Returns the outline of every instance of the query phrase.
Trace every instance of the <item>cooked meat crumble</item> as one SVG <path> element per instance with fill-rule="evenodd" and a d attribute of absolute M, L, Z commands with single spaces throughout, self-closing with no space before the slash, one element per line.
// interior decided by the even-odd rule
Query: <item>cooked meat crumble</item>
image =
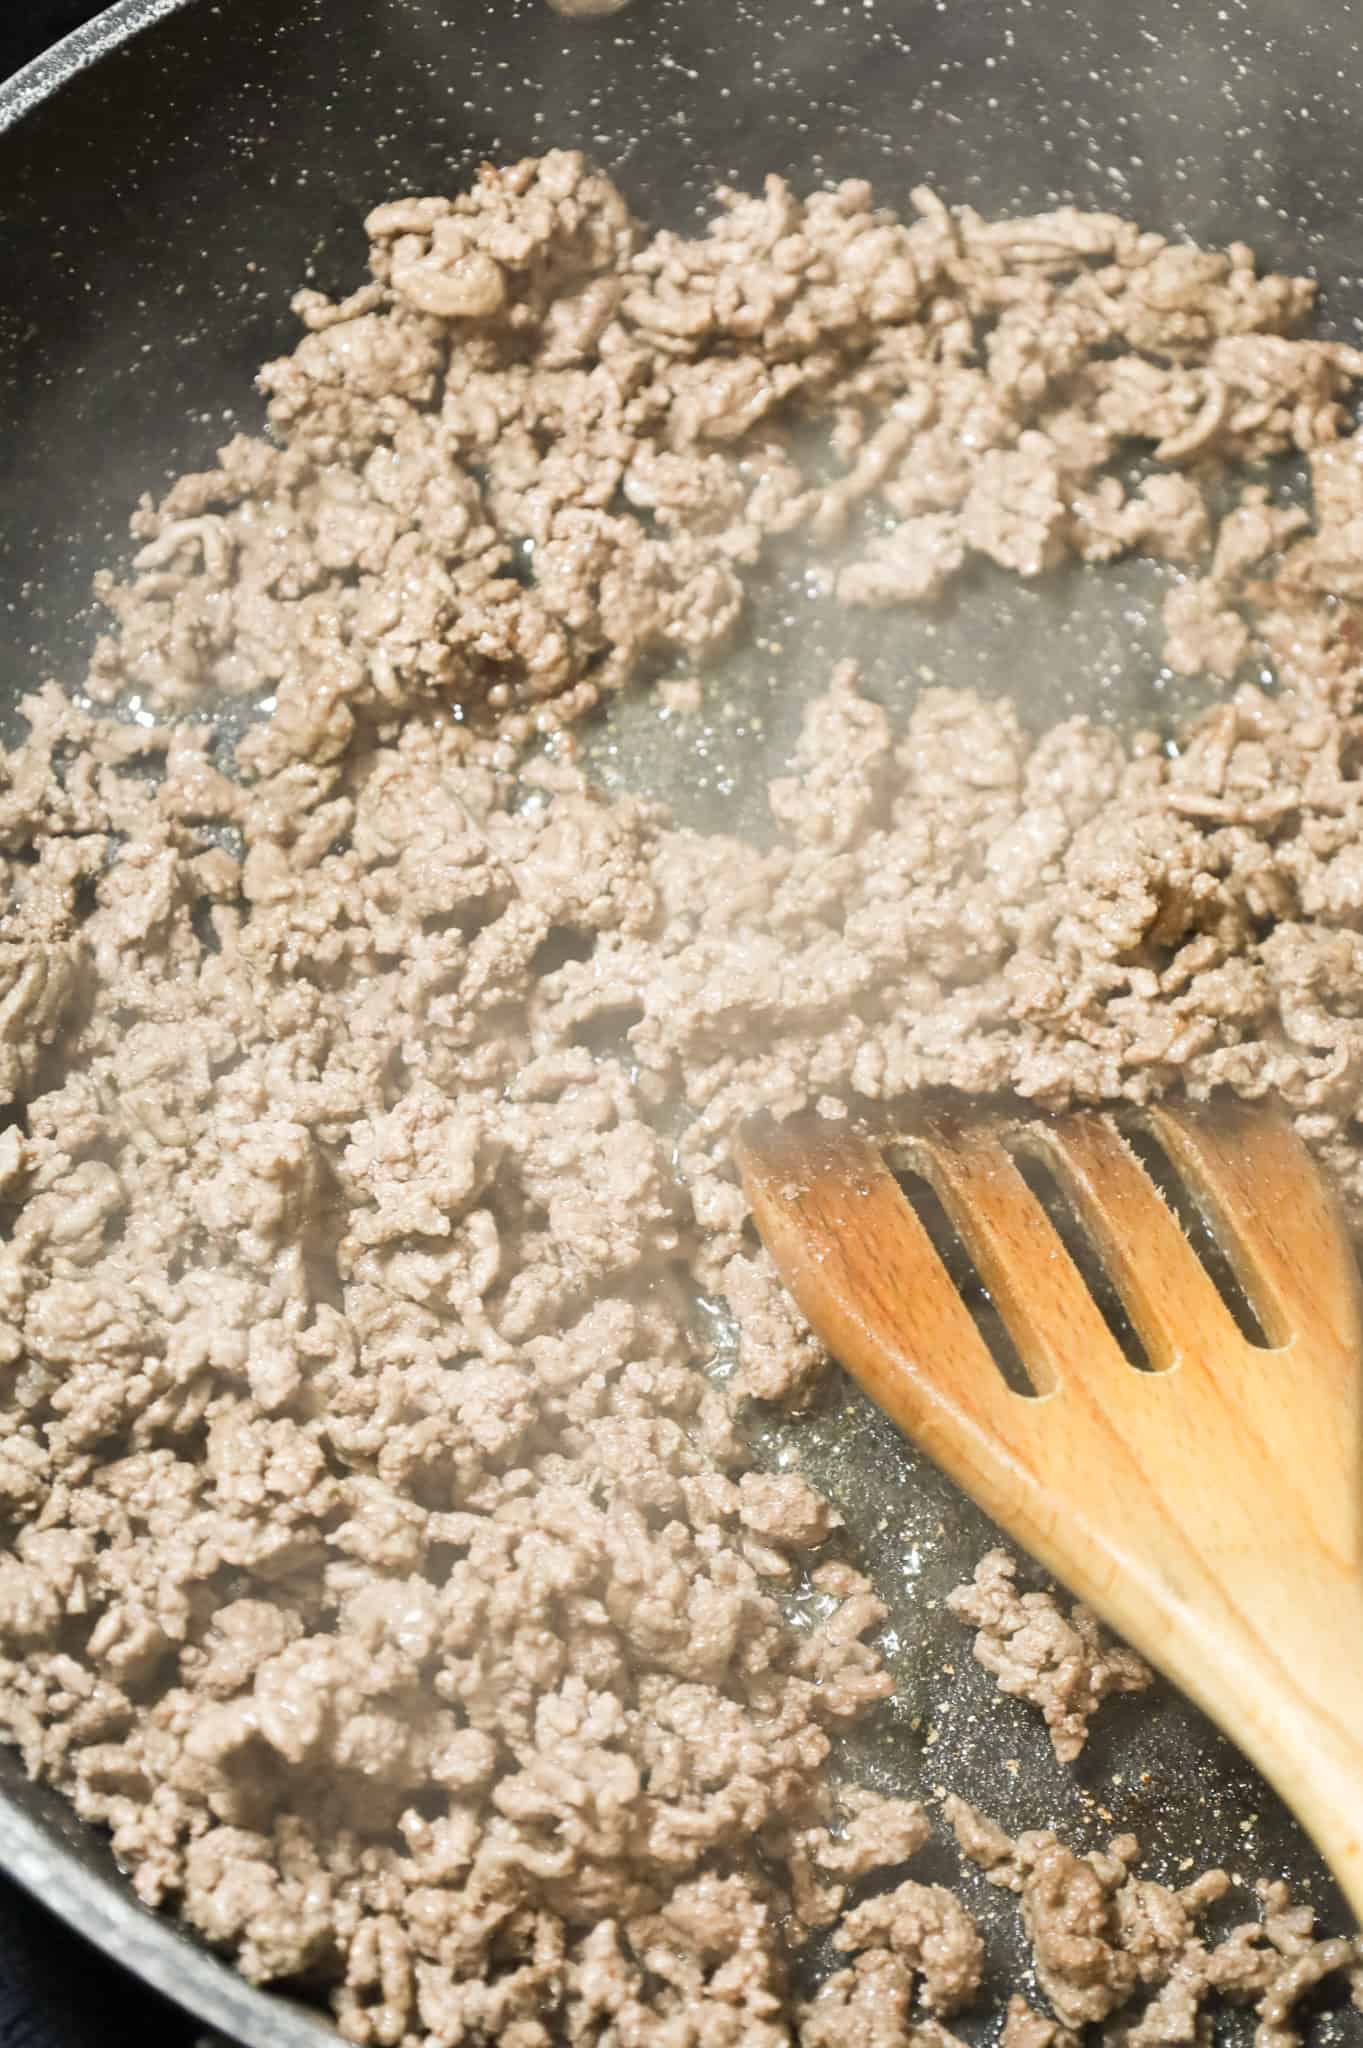
<path fill-rule="evenodd" d="M 854 181 L 801 201 L 775 178 L 691 238 L 643 232 L 610 182 L 555 152 L 447 198 L 396 199 L 371 213 L 372 279 L 340 304 L 302 292 L 303 341 L 262 373 L 273 439 L 240 438 L 138 515 L 132 576 L 100 585 L 114 618 L 80 701 L 46 686 L 0 776 L 2 1198 L 0 1726 L 112 1841 L 143 1899 L 171 1906 L 258 1981 L 294 1979 L 326 1998 L 354 2043 L 609 2048 L 932 2048 L 982 1984 L 982 1941 L 961 1898 L 904 1872 L 933 1832 L 919 1803 L 847 1780 L 835 1738 L 893 1690 L 873 1639 L 885 1609 L 839 1538 L 839 1514 L 799 1473 L 753 1470 L 742 1404 L 800 1397 L 824 1361 L 745 1227 L 728 1142 L 742 1113 L 885 1099 L 928 1084 L 1062 1101 L 1272 1090 L 1363 1209 L 1355 1114 L 1363 1052 L 1358 538 L 1363 484 L 1343 405 L 1363 355 L 1303 338 L 1310 286 L 1073 210 L 993 224 L 920 193 L 907 226 Z M 791 535 L 848 604 L 926 602 L 979 555 L 1023 576 L 1136 549 L 1195 571 L 1167 599 L 1171 661 L 1229 677 L 1251 651 L 1282 687 L 1240 686 L 1170 748 L 1077 718 L 1032 738 L 1007 700 L 929 689 L 898 726 L 844 667 L 808 710 L 796 758 L 771 787 L 772 845 L 679 829 L 656 803 L 593 791 L 563 729 L 610 691 L 661 668 L 678 707 L 741 619 L 744 569 Z M 1211 1994 L 1257 2001 L 1262 2048 L 1288 2040 L 1294 2000 L 1357 1957 L 1271 1888 L 1259 1922 L 1209 1948 L 1196 1923 L 1227 1882 L 1215 1871 L 1176 1892 L 1134 1875 L 1134 1843 L 1079 1857 L 1049 1834 L 1010 1839 L 959 1804 L 949 1814 L 966 1852 L 1018 1896 L 1052 2019 L 1015 2000 L 1008 2048 L 1043 2048 L 1112 2015 L 1128 2044 L 1195 2041 Z M 970 1598 L 1008 1685 L 1043 1697 L 1062 1754 L 1102 1693 L 1138 1683 L 1137 1663 L 1017 1596 L 997 1566 Z M 1224 510 L 1227 467 L 1290 451 L 1310 461 L 1314 517 L 1257 484 Z M 690 1319 L 697 1287 L 735 1319 L 738 1382 L 713 1384 Z M 226 696 L 261 701 L 227 775 L 215 761 L 211 716 Z M 791 1964 L 814 1928 L 845 1958 L 806 1999 Z M 135 696 L 143 723 L 95 708 Z"/>
<path fill-rule="evenodd" d="M 1117 2024 L 1112 2038 L 1143 2048 L 1198 2042 L 1206 2037 L 1209 1997 L 1255 2005 L 1255 2048 L 1284 2048 L 1300 2039 L 1290 2020 L 1297 2001 L 1334 1972 L 1348 1977 L 1357 2003 L 1363 1999 L 1358 1940 L 1316 1937 L 1311 1907 L 1292 1903 L 1285 1884 L 1259 1885 L 1260 1918 L 1240 1924 L 1213 1946 L 1199 1933 L 1199 1921 L 1231 1888 L 1226 1872 L 1212 1869 L 1178 1890 L 1134 1875 L 1140 1847 L 1132 1836 L 1119 1837 L 1105 1850 L 1078 1857 L 1047 1830 L 1025 1834 L 1015 1841 L 959 1798 L 947 1798 L 946 1815 L 964 1854 L 983 1869 L 990 1882 L 1017 1894 L 1034 1955 L 1036 1979 L 1060 2023 L 1056 2027 L 1015 1999 L 1004 2030 L 1012 2048 L 1057 2048 L 1088 2024 L 1105 2021 L 1145 1993 L 1149 1998 L 1135 2023 Z"/>
<path fill-rule="evenodd" d="M 1106 1697 L 1144 1690 L 1154 1677 L 1142 1658 L 1110 1636 L 1090 1609 L 1074 1602 L 1068 1619 L 1051 1591 L 1018 1592 L 1015 1562 L 1000 1548 L 982 1558 L 970 1583 L 957 1587 L 946 1603 L 953 1614 L 976 1627 L 973 1655 L 996 1678 L 1000 1692 L 1028 1700 L 1041 1709 L 1057 1758 L 1072 1762 L 1084 1747 L 1092 1717 Z"/>

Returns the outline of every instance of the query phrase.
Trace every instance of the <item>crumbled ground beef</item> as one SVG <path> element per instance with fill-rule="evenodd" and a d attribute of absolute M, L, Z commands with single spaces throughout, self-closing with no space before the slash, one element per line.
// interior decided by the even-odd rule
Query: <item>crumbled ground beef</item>
<path fill-rule="evenodd" d="M 1023 1922 L 1033 1949 L 1036 1979 L 1056 2015 L 1053 2021 L 1014 1998 L 1004 2030 L 1010 2048 L 1061 2048 L 1090 2023 L 1105 2022 L 1104 2039 L 1133 2048 L 1173 2048 L 1206 2040 L 1214 2000 L 1253 2004 L 1256 2016 L 1255 2048 L 1295 2048 L 1301 2036 L 1292 2019 L 1297 2002 L 1329 1976 L 1342 1973 L 1351 1987 L 1355 2004 L 1363 2006 L 1363 1951 L 1357 1938 L 1317 1938 L 1312 1908 L 1292 1903 L 1286 1886 L 1278 1882 L 1259 1885 L 1260 1918 L 1236 1926 L 1213 1946 L 1199 1934 L 1198 1920 L 1231 1889 L 1226 1872 L 1210 1870 L 1177 1891 L 1134 1874 L 1140 1847 L 1129 1835 L 1112 1842 L 1108 1850 L 1077 1856 L 1047 1830 L 1025 1834 L 1014 1840 L 959 1798 L 947 1797 L 945 1812 L 962 1851 L 993 1883 L 1018 1895 Z"/>
<path fill-rule="evenodd" d="M 984 1948 L 972 1920 L 950 1890 L 906 1880 L 893 1890 L 876 1894 L 845 1915 L 833 1940 L 836 1948 L 851 1953 L 872 1951 L 879 1948 L 903 1962 L 922 1979 L 922 2002 L 928 2011 L 948 2014 L 968 2003 L 980 1986 Z"/>
<path fill-rule="evenodd" d="M 1093 1714 L 1109 1695 L 1144 1690 L 1154 1677 L 1142 1659 L 1103 1629 L 1096 1615 L 1076 1602 L 1067 1619 L 1053 1594 L 1046 1590 L 1018 1593 L 1015 1561 L 997 1548 L 982 1559 L 971 1582 L 956 1589 L 947 1600 L 951 1612 L 977 1629 L 973 1650 L 976 1659 L 996 1678 L 1000 1692 L 1028 1700 L 1041 1709 L 1057 1758 L 1072 1762 L 1084 1747 Z"/>
<path fill-rule="evenodd" d="M 1363 1053 L 1359 619 L 1351 580 L 1363 505 L 1341 400 L 1363 357 L 1290 334 L 1309 310 L 1309 286 L 1072 210 L 993 225 L 922 195 L 907 227 L 852 182 L 800 202 L 776 179 L 693 238 L 644 234 L 608 182 L 561 152 L 484 177 L 457 199 L 399 199 L 370 215 L 373 280 L 340 304 L 301 294 L 302 344 L 263 373 L 275 439 L 241 439 L 136 517 L 141 549 L 88 682 L 94 703 L 139 699 L 131 725 L 48 688 L 26 700 L 31 736 L 0 761 L 0 1087 L 13 1119 L 1 1135 L 0 1728 L 112 1841 L 143 1898 L 171 1905 L 255 1979 L 305 1979 L 357 2044 L 944 2047 L 939 2020 L 975 1992 L 980 1944 L 957 1899 L 900 1871 L 927 1839 L 920 1808 L 837 1781 L 833 1737 L 887 1696 L 876 1590 L 836 1548 L 836 1514 L 799 1475 L 754 1473 L 738 1424 L 743 1399 L 799 1396 L 823 1361 L 745 1225 L 728 1146 L 740 1115 L 943 1085 L 1059 1103 L 1222 1087 L 1281 1096 L 1363 1210 L 1355 1115 Z M 1006 701 L 930 690 L 898 731 L 845 668 L 810 708 L 792 770 L 771 786 L 772 847 L 677 829 L 656 804 L 594 792 L 563 738 L 548 759 L 518 751 L 664 656 L 679 703 L 740 616 L 743 567 L 796 529 L 851 602 L 929 598 L 974 552 L 1023 574 L 1137 547 L 1199 568 L 1173 608 L 1185 666 L 1261 648 L 1284 688 L 1240 688 L 1170 749 L 1077 719 L 1033 740 Z M 1312 1975 L 1353 1966 L 1274 1894 L 1263 1924 L 1198 1960 L 1194 1924 L 1218 1877 L 1175 1894 L 1130 1875 L 1134 1852 L 1079 1859 L 1049 1837 L 997 1838 L 993 1871 L 1018 1891 L 1060 2029 L 1121 2012 L 1141 1988 L 1171 2042 L 1209 1984 L 1259 2001 L 1268 2048 Z M 1315 523 L 1252 493 L 1213 530 L 1212 466 L 1289 451 L 1311 459 Z M 728 1305 L 740 1333 L 737 1387 L 709 1383 L 689 1315 L 695 1288 Z M 214 764 L 210 715 L 226 695 L 264 700 L 227 776 Z M 813 1926 L 853 1959 L 801 2004 L 790 1958 Z M 1127 491 L 1114 460 L 1150 449 L 1157 468 Z M 1048 2021 L 1014 2012 L 1011 2040 L 1039 2046 Z"/>
<path fill-rule="evenodd" d="M 645 234 L 614 187 L 568 151 L 481 173 L 471 193 L 388 202 L 369 214 L 371 281 L 338 304 L 309 289 L 294 302 L 307 332 L 294 353 L 261 371 L 275 439 L 235 438 L 210 472 L 181 478 L 159 505 L 143 501 L 132 581 L 101 584 L 120 630 L 98 650 L 90 688 L 105 700 L 131 689 L 167 709 L 268 691 L 275 707 L 248 760 L 262 771 L 343 754 L 355 724 L 454 700 L 511 739 L 576 716 L 635 674 L 646 656 L 690 662 L 724 643 L 743 609 L 741 574 L 772 537 L 803 530 L 846 602 L 878 605 L 934 597 L 973 555 L 1031 577 L 1072 555 L 1100 562 L 1132 549 L 1197 563 L 1211 535 L 1201 482 L 1213 464 L 1305 453 L 1331 530 L 1292 549 L 1286 567 L 1298 585 L 1334 589 L 1357 511 L 1355 466 L 1338 458 L 1347 392 L 1363 353 L 1295 335 L 1313 300 L 1308 280 L 1257 276 L 1250 251 L 1179 247 L 1116 217 L 1059 212 L 993 224 L 920 190 L 907 226 L 854 180 L 801 200 L 777 177 L 757 197 L 728 193 L 702 235 Z M 1263 508 L 1261 546 L 1223 558 L 1170 596 L 1171 659 L 1226 674 L 1253 638 L 1234 606 L 1245 570 L 1290 538 L 1292 516 Z M 1115 459 L 1150 452 L 1164 468 L 1128 488 L 1111 472 Z"/>

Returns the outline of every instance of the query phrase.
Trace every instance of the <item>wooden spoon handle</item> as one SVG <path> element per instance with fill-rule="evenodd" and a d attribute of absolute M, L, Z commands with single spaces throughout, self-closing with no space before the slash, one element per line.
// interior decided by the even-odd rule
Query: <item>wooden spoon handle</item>
<path fill-rule="evenodd" d="M 1274 1281 L 1271 1347 L 1246 1340 L 1134 1164 L 1081 1120 L 1059 1128 L 1072 1181 L 1129 1265 L 1133 1308 L 1160 1371 L 1138 1372 L 1122 1357 L 1052 1226 L 988 1131 L 929 1128 L 929 1165 L 970 1257 L 1019 1342 L 1035 1393 L 1025 1397 L 1006 1383 L 876 1140 L 847 1127 L 747 1126 L 738 1155 L 760 1232 L 815 1331 L 872 1396 L 993 1518 L 1219 1722 L 1294 1809 L 1329 1861 L 1363 1924 L 1363 1547 L 1359 1471 L 1363 1426 L 1356 1287 L 1349 1248 L 1315 1172 L 1290 1130 L 1256 1128 L 1240 1149 L 1261 1169 L 1264 1192 L 1256 1210 L 1239 1201 L 1240 1241 Z M 1209 1193 L 1223 1192 L 1229 1170 L 1205 1132 L 1178 1126 Z M 1330 1313 L 1311 1313 L 1311 1281 L 1318 1279 Z"/>
<path fill-rule="evenodd" d="M 1359 1926 L 1363 1929 L 1363 1745 L 1356 1736 L 1339 1740 L 1340 1713 L 1349 1713 L 1356 1727 L 1363 1723 L 1363 1703 L 1356 1696 L 1327 1716 L 1302 1711 L 1294 1705 L 1285 1716 L 1270 1712 L 1271 1754 L 1236 1728 L 1233 1717 L 1222 1718 L 1305 1827 L 1332 1870 Z"/>

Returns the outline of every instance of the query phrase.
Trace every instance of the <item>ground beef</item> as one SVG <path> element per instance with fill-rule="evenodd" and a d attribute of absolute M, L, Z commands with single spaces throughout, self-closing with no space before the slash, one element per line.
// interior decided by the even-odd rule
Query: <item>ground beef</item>
<path fill-rule="evenodd" d="M 269 693 L 273 713 L 251 756 L 262 770 L 343 753 L 355 724 L 454 700 L 510 738 L 575 717 L 650 663 L 691 662 L 725 643 L 743 610 L 742 574 L 772 538 L 801 530 L 844 601 L 875 606 L 934 598 L 974 555 L 1031 578 L 1071 555 L 1102 561 L 1135 548 L 1182 563 L 1204 554 L 1211 528 L 1200 482 L 1213 464 L 1299 451 L 1314 463 L 1328 529 L 1293 552 L 1295 579 L 1335 590 L 1357 482 L 1336 458 L 1360 351 L 1293 335 L 1312 305 L 1308 280 L 1257 276 L 1250 251 L 1177 247 L 1116 217 L 1059 212 L 993 224 L 920 190 L 907 226 L 855 179 L 801 200 L 777 177 L 756 197 L 727 192 L 702 234 L 644 233 L 615 188 L 568 151 L 481 173 L 470 193 L 392 201 L 369 214 L 371 281 L 337 303 L 310 289 L 295 299 L 305 338 L 261 373 L 274 440 L 237 436 L 211 471 L 181 478 L 159 504 L 143 501 L 132 580 L 100 582 L 120 630 L 99 647 L 90 687 L 103 700 L 131 691 L 158 708 Z M 1170 659 L 1181 669 L 1229 674 L 1254 644 L 1217 562 L 1169 598 Z M 1113 463 L 1151 451 L 1163 470 L 1124 485 Z"/>
<path fill-rule="evenodd" d="M 898 1958 L 922 1978 L 922 2002 L 929 2012 L 950 2013 L 967 2004 L 978 1990 L 982 1973 L 983 1945 L 972 1920 L 950 1890 L 906 1880 L 891 1891 L 877 1893 L 845 1916 L 833 1940 L 836 1948 L 852 1953 L 880 1948 Z"/>
<path fill-rule="evenodd" d="M 835 1972 L 826 1979 L 815 1998 L 802 2008 L 799 2017 L 799 2040 L 807 2048 L 890 2048 L 962 2048 L 957 2037 L 932 2019 L 916 2020 L 910 2017 L 913 1977 L 911 1969 L 888 1949 L 874 1948 L 857 1957 L 852 1967 Z"/>
<path fill-rule="evenodd" d="M 1055 1104 L 1220 1088 L 1281 1097 L 1363 1211 L 1355 1115 L 1363 1057 L 1359 629 L 1348 565 L 1363 507 L 1341 403 L 1363 357 L 1291 334 L 1309 311 L 1308 285 L 1072 210 L 993 225 L 922 194 L 906 227 L 854 182 L 800 201 L 777 179 L 690 238 L 644 234 L 611 184 L 555 152 L 450 198 L 398 199 L 370 215 L 372 280 L 342 302 L 300 294 L 304 341 L 263 373 L 274 439 L 241 438 L 139 515 L 132 577 L 100 586 L 115 618 L 80 703 L 51 686 L 25 700 L 30 736 L 0 759 L 0 1092 L 0 1359 L 0 1730 L 111 1839 L 143 1899 L 172 1906 L 255 1979 L 305 1981 L 356 2044 L 769 2048 L 792 2039 L 933 2048 L 980 1978 L 980 1943 L 958 1898 L 903 1873 L 929 1834 L 917 1803 L 842 1782 L 834 1741 L 892 1690 L 873 1639 L 885 1610 L 805 1479 L 751 1470 L 743 1402 L 803 1397 L 824 1362 L 750 1233 L 729 1147 L 741 1114 L 872 1102 L 930 1084 Z M 1279 692 L 1244 685 L 1171 746 L 1078 720 L 1031 738 L 1008 701 L 930 689 L 899 730 L 841 669 L 772 790 L 769 846 L 678 829 L 656 803 L 594 792 L 563 735 L 544 758 L 520 748 L 657 662 L 679 707 L 741 613 L 742 574 L 772 537 L 801 533 L 811 563 L 859 603 L 929 598 L 975 554 L 1023 575 L 1137 546 L 1198 569 L 1173 623 L 1190 637 L 1203 590 L 1280 672 Z M 1018 1892 L 1060 2031 L 1151 1996 L 1146 2036 L 1177 2041 L 1207 1982 L 1258 2001 L 1271 2044 L 1306 1985 L 1353 1962 L 1273 1895 L 1263 1923 L 1199 1962 L 1194 1920 L 1220 1879 L 1172 1893 L 1130 1875 L 1135 1850 L 1090 1857 L 955 1817 L 964 1845 Z M 1297 452 L 1312 463 L 1316 521 L 1253 493 L 1216 524 L 1215 465 Z M 690 1312 L 698 1287 L 738 1328 L 737 1381 L 713 1381 Z M 802 2000 L 791 1960 L 816 1927 L 850 1960 Z M 225 762 L 208 717 L 229 696 L 263 712 Z M 1014 2012 L 1011 2039 L 1039 2045 L 1048 2020 Z M 1158 467 L 1120 484 L 1122 453 Z"/>
<path fill-rule="evenodd" d="M 1054 2021 L 1013 1999 L 1004 2029 L 1009 2048 L 1064 2048 L 1086 2024 L 1105 2021 L 1104 2038 L 1127 2048 L 1168 2048 L 1205 2041 L 1216 1999 L 1255 2005 L 1255 2048 L 1296 2048 L 1301 2034 L 1292 2017 L 1297 2003 L 1327 1977 L 1343 1974 L 1358 2005 L 1363 2006 L 1363 1945 L 1358 1938 L 1317 1938 L 1312 1908 L 1293 1904 L 1285 1884 L 1259 1885 L 1260 1915 L 1211 1945 L 1199 1931 L 1199 1920 L 1231 1890 L 1226 1873 L 1212 1869 L 1177 1891 L 1134 1874 L 1140 1846 L 1127 1835 L 1106 1850 L 1078 1857 L 1047 1830 L 1012 1839 L 959 1798 L 947 1797 L 945 1813 L 963 1852 L 993 1883 L 1016 1894 L 1033 1952 L 1036 1980 L 1057 2015 Z"/>
<path fill-rule="evenodd" d="M 1152 1684 L 1153 1674 L 1141 1658 L 1111 1637 L 1090 1610 L 1076 1602 L 1066 1617 L 1053 1594 L 1045 1589 L 1018 1593 L 1015 1563 L 1004 1550 L 994 1549 L 981 1560 L 971 1582 L 957 1589 L 947 1600 L 950 1611 L 976 1628 L 974 1657 L 996 1678 L 1000 1692 L 1028 1700 L 1041 1709 L 1057 1758 L 1072 1762 L 1084 1747 L 1092 1717 L 1104 1699 L 1113 1694 L 1140 1691 Z"/>

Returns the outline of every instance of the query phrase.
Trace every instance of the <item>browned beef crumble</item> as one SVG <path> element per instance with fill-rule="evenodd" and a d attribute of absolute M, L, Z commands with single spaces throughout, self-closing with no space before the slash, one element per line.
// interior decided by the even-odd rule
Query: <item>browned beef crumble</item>
<path fill-rule="evenodd" d="M 1151 1684 L 1153 1675 L 1142 1659 L 1108 1634 L 1092 1611 L 1080 1603 L 1072 1604 L 1068 1618 L 1050 1590 L 1018 1591 L 1015 1562 L 1001 1549 L 994 1549 L 979 1562 L 972 1581 L 956 1589 L 947 1600 L 950 1611 L 976 1628 L 973 1655 L 996 1679 L 1000 1692 L 1027 1700 L 1040 1708 L 1058 1759 L 1070 1763 L 1082 1752 L 1093 1715 L 1106 1697 L 1143 1690 Z"/>
<path fill-rule="evenodd" d="M 16 1119 L 0 1136 L 0 1343 L 7 1372 L 0 1414 L 0 1727 L 112 1840 L 143 1899 L 172 1906 L 255 1979 L 303 1978 L 356 2043 L 608 2048 L 936 2048 L 980 1981 L 980 1940 L 956 1895 L 902 1874 L 931 1832 L 921 1807 L 840 1781 L 833 1738 L 885 1697 L 875 1588 L 827 1545 L 838 1515 L 802 1477 L 750 1470 L 735 1401 L 798 1397 L 822 1359 L 744 1227 L 728 1137 L 745 1110 L 884 1099 L 930 1083 L 1059 1103 L 1226 1088 L 1278 1095 L 1363 1208 L 1355 1113 L 1363 1054 L 1359 612 L 1363 482 L 1343 403 L 1363 356 L 1297 335 L 1310 285 L 1073 210 L 993 224 L 922 193 L 906 226 L 854 181 L 801 202 L 776 178 L 692 238 L 643 232 L 609 182 L 555 152 L 448 199 L 398 199 L 370 215 L 373 279 L 340 304 L 300 293 L 303 342 L 262 374 L 274 439 L 241 438 L 139 515 L 132 579 L 102 584 L 116 627 L 95 655 L 89 695 L 142 707 L 134 725 L 43 689 L 0 779 L 0 1080 Z M 743 570 L 789 533 L 852 604 L 930 600 L 974 554 L 1023 575 L 1137 548 L 1190 567 L 1167 602 L 1171 660 L 1229 676 L 1246 652 L 1276 664 L 1282 690 L 1238 687 L 1172 749 L 1075 719 L 1033 740 L 1006 701 L 929 690 L 898 731 L 844 669 L 808 711 L 796 761 L 772 786 L 773 848 L 677 829 L 655 804 L 594 793 L 571 762 L 519 752 L 661 657 L 678 704 L 741 617 Z M 1220 1873 L 1175 1892 L 1133 1875 L 1134 1843 L 1087 1857 L 951 1809 L 964 1849 L 1018 1895 L 1053 2019 L 1015 2001 L 1008 2048 L 1045 2048 L 1100 2020 L 1142 2046 L 1195 2040 L 1211 1994 L 1257 2001 L 1263 2048 L 1288 2040 L 1295 1998 L 1356 1957 L 1270 1888 L 1262 1921 L 1209 1948 L 1196 1931 Z M 1005 1682 L 1054 1700 L 1058 1744 L 1136 1667 L 1033 1608 L 1021 1629 L 997 1571 L 987 1593 Z M 707 1383 L 687 1316 L 694 1285 L 727 1303 L 741 1332 L 738 1390 Z M 1252 487 L 1217 519 L 1228 468 L 1286 451 L 1309 458 L 1313 516 Z M 220 774 L 201 713 L 263 693 L 267 712 Z M 791 1989 L 791 1955 L 816 1926 L 848 1960 L 803 2004 Z M 796 1628 L 780 1592 L 809 1592 L 821 1621 Z M 636 1016 L 612 1054 L 592 1025 Z M 1112 465 L 1138 453 L 1154 466 L 1128 486 Z"/>
<path fill-rule="evenodd" d="M 1014 2000 L 1004 2030 L 1010 2048 L 1061 2048 L 1088 2024 L 1111 2021 L 1104 2034 L 1127 2048 L 1168 2048 L 1205 2039 L 1211 1997 L 1255 2007 L 1255 2048 L 1289 2048 L 1301 2038 L 1292 2023 L 1293 2007 L 1309 1990 L 1338 1972 L 1351 1984 L 1356 2003 L 1363 1997 L 1358 1940 L 1316 1936 L 1312 1908 L 1292 1902 L 1285 1884 L 1264 1882 L 1258 1888 L 1260 1914 L 1211 1945 L 1198 1930 L 1201 1916 L 1229 1892 L 1231 1880 L 1222 1870 L 1210 1870 L 1178 1890 L 1135 1875 L 1140 1849 L 1133 1836 L 1119 1837 L 1105 1850 L 1078 1857 L 1048 1831 L 1029 1832 L 1014 1840 L 959 1798 L 947 1798 L 946 1815 L 964 1854 L 984 1871 L 990 1882 L 1016 1894 L 1034 1955 L 1036 1980 L 1056 2016 L 1054 2022 Z M 1126 2009 L 1142 1997 L 1146 2002 L 1133 2020 Z"/>

